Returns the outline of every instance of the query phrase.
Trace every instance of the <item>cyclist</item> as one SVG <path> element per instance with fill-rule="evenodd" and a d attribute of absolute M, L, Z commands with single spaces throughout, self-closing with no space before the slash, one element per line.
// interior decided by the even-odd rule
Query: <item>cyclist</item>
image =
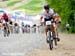
<path fill-rule="evenodd" d="M 9 30 L 8 31 L 10 34 L 9 25 L 10 24 L 8 24 L 10 20 L 7 14 L 8 13 L 3 13 L 2 18 L 1 18 L 3 22 L 3 26 L 5 23 L 5 27 Z"/>
<path fill-rule="evenodd" d="M 17 22 L 15 22 L 14 25 L 14 29 L 15 33 L 19 33 L 19 26 Z"/>
<path fill-rule="evenodd" d="M 25 32 L 25 25 L 23 21 L 21 24 L 21 28 L 23 33 Z"/>
<path fill-rule="evenodd" d="M 45 33 L 47 38 L 47 30 L 48 32 L 47 28 L 48 28 L 46 25 L 46 21 L 53 21 L 54 23 L 54 15 L 55 13 L 53 9 L 52 10 L 48 4 L 44 5 L 44 11 L 41 16 L 40 19 L 41 24 L 43 24 L 44 23 L 45 27 Z M 54 25 L 57 25 L 53 23 L 52 27 L 51 25 L 50 27 L 53 33 L 54 31 L 55 33 L 54 29 L 56 26 Z M 44 22 L 43 23 L 42 21 L 44 18 Z"/>

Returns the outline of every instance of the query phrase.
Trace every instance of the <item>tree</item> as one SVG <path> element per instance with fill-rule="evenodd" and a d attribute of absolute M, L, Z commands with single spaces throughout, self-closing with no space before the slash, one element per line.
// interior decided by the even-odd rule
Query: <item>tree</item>
<path fill-rule="evenodd" d="M 50 4 L 49 5 L 57 11 L 57 14 L 58 12 L 62 20 L 62 29 L 66 29 L 65 24 L 66 25 L 68 22 L 70 24 L 70 28 L 69 32 L 75 32 L 75 26 L 74 28 L 75 24 L 75 18 L 74 20 L 75 15 L 74 17 L 75 9 L 75 0 L 45 0 L 48 1 L 46 2 Z M 63 28 L 64 26 L 65 28 Z"/>

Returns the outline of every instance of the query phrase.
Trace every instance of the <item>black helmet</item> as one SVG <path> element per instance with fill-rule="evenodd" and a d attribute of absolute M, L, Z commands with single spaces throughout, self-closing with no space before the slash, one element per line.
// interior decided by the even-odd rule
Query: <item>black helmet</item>
<path fill-rule="evenodd" d="M 49 4 L 45 4 L 47 5 L 44 5 L 44 9 L 49 9 L 49 7 L 50 9 Z"/>
<path fill-rule="evenodd" d="M 11 20 L 10 22 L 11 26 L 13 23 Z"/>

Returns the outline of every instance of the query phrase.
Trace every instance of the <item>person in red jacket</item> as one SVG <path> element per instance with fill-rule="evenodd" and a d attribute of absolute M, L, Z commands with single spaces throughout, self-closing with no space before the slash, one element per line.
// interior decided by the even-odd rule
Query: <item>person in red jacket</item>
<path fill-rule="evenodd" d="M 3 14 L 1 20 L 2 18 L 3 25 L 7 25 L 6 26 L 8 29 L 9 32 L 9 26 L 8 22 L 10 21 L 8 15 L 5 13 Z"/>
<path fill-rule="evenodd" d="M 2 20 L 6 20 L 4 21 L 7 22 L 9 21 L 9 18 L 7 14 L 5 12 L 2 17 Z"/>

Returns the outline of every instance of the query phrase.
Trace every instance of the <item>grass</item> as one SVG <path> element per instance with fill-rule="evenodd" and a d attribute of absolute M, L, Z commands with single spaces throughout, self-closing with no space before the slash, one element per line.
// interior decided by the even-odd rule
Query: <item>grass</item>
<path fill-rule="evenodd" d="M 43 0 L 31 0 L 28 4 L 24 4 L 14 9 L 25 9 L 27 11 L 25 12 L 36 14 L 40 13 L 42 10 L 42 8 Z"/>
<path fill-rule="evenodd" d="M 17 3 L 21 1 L 22 0 L 11 0 L 7 2 L 7 6 L 12 6 Z"/>
<path fill-rule="evenodd" d="M 5 1 L 4 5 L 0 4 L 0 7 L 4 8 L 4 6 L 5 6 L 9 8 L 10 8 L 10 6 L 14 8 L 10 10 L 12 11 L 15 10 L 25 10 L 26 14 L 29 14 L 27 13 L 32 14 L 37 14 L 41 13 L 43 9 L 43 5 L 44 1 L 42 0 L 30 0 L 30 2 L 26 3 L 21 3 L 21 5 L 19 6 L 13 7 L 14 5 L 22 1 L 23 0 L 10 0 L 6 2 Z"/>

